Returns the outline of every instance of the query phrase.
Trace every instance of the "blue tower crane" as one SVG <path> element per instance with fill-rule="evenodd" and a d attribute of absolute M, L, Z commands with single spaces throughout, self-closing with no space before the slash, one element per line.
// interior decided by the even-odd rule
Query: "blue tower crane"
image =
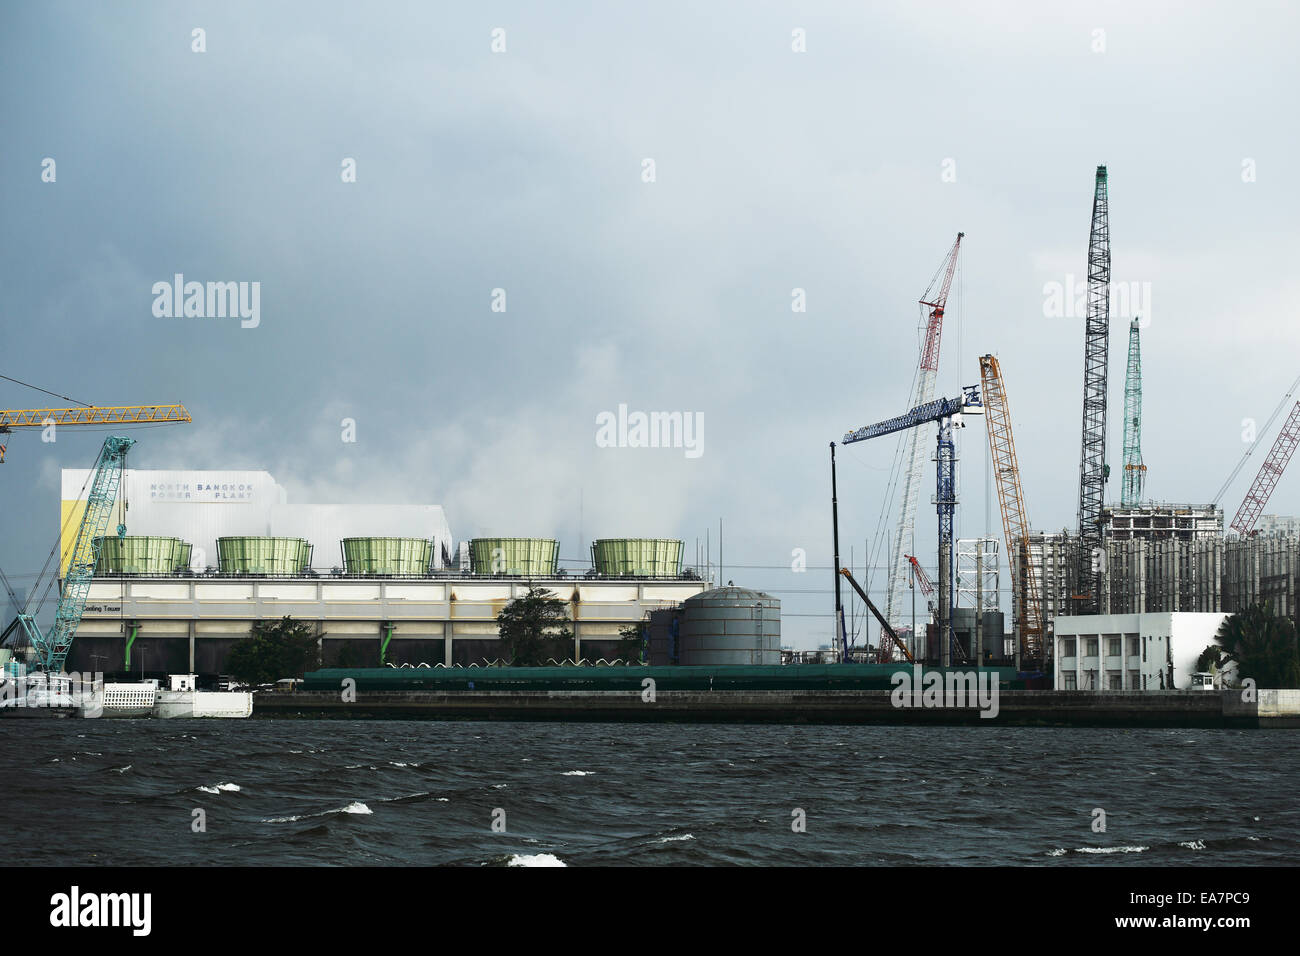
<path fill-rule="evenodd" d="M 939 631 L 945 638 L 942 665 L 950 664 L 949 654 L 966 660 L 953 631 L 951 610 L 954 587 L 954 540 L 953 523 L 956 500 L 956 459 L 952 431 L 953 426 L 963 427 L 962 414 L 984 414 L 984 409 L 978 386 L 964 386 L 962 397 L 952 399 L 942 398 L 917 406 L 903 415 L 849 432 L 844 437 L 842 443 L 847 444 L 880 437 L 933 422 L 938 422 L 936 463 L 937 481 L 935 501 L 938 517 L 939 601 Z"/>

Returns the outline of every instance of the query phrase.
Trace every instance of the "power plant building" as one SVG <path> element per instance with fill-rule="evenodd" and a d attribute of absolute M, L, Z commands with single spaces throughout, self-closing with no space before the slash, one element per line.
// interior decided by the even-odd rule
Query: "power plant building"
<path fill-rule="evenodd" d="M 288 504 L 285 490 L 266 471 L 125 471 L 122 495 L 127 537 L 107 536 L 68 665 L 71 670 L 219 675 L 232 645 L 248 637 L 255 622 L 292 618 L 314 629 L 324 664 L 478 667 L 501 660 L 497 617 L 509 602 L 538 585 L 565 603 L 574 638 L 571 660 L 612 660 L 628 654 L 622 631 L 642 625 L 653 610 L 677 607 L 709 586 L 679 565 L 683 542 L 664 539 L 609 539 L 614 562 L 571 573 L 559 568 L 559 541 L 539 538 L 481 538 L 456 549 L 441 506 L 433 505 Z M 61 514 L 65 555 L 71 549 L 89 484 L 87 470 L 64 470 Z M 779 654 L 779 611 L 763 625 Z"/>

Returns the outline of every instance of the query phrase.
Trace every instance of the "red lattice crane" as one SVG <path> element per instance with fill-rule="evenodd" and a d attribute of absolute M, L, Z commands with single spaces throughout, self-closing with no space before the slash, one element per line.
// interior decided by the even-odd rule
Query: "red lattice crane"
<path fill-rule="evenodd" d="M 1230 526 L 1234 530 L 1244 536 L 1252 534 L 1256 523 L 1300 441 L 1300 402 L 1297 402 L 1285 423 Z"/>

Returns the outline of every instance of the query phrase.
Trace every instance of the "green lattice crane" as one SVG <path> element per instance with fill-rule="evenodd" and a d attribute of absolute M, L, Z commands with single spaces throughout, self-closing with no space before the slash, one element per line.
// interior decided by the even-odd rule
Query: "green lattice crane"
<path fill-rule="evenodd" d="M 86 508 L 66 570 L 53 624 L 48 633 L 42 633 L 31 615 L 20 613 L 18 619 L 36 652 L 36 659 L 39 669 L 48 673 L 58 673 L 62 670 L 83 614 L 103 538 L 108 533 L 122 478 L 127 451 L 136 442 L 128 437 L 109 436 L 105 440 L 97 459 Z M 125 535 L 125 526 L 118 524 L 116 532 L 119 537 Z"/>
<path fill-rule="evenodd" d="M 1125 392 L 1124 444 L 1123 451 L 1124 468 L 1122 486 L 1121 505 L 1126 508 L 1136 507 L 1142 499 L 1147 468 L 1142 461 L 1141 443 L 1142 388 L 1139 331 L 1139 317 L 1131 322 Z"/>

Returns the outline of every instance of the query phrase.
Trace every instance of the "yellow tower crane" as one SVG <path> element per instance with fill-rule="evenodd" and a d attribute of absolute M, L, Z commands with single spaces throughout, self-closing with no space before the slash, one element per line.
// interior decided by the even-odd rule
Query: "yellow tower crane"
<path fill-rule="evenodd" d="M 95 406 L 9 410 L 0 410 L 0 435 L 9 434 L 13 428 L 44 428 L 53 426 L 164 423 L 191 422 L 191 416 L 182 404 L 167 405 Z M 4 461 L 5 445 L 0 443 L 0 464 Z"/>

